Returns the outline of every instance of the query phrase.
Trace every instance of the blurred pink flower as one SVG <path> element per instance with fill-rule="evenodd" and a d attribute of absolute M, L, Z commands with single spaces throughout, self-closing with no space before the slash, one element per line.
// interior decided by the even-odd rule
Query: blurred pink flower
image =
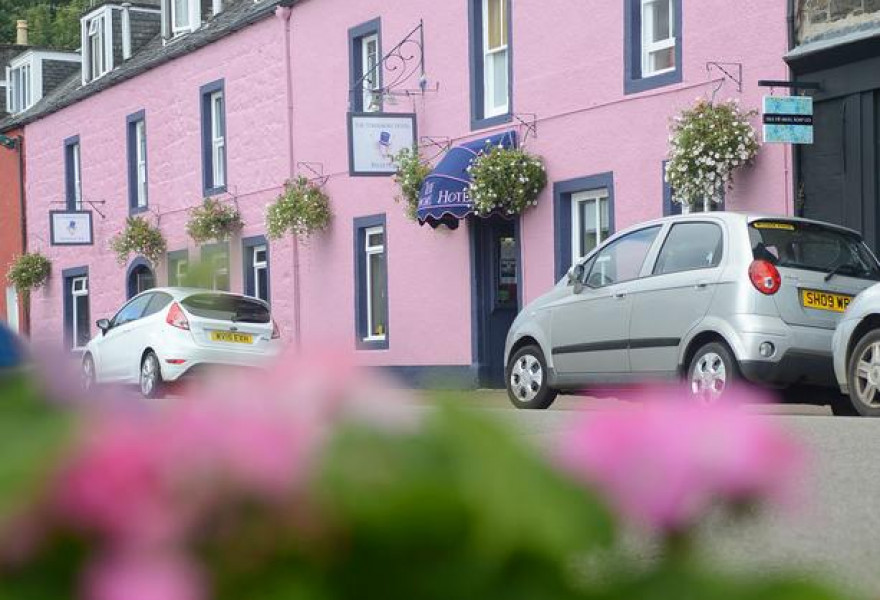
<path fill-rule="evenodd" d="M 659 530 L 676 531 L 691 525 L 713 505 L 789 500 L 804 465 L 804 454 L 800 446 L 765 417 L 750 415 L 741 410 L 740 401 L 750 399 L 745 391 L 733 391 L 718 405 L 705 407 L 684 401 L 682 391 L 662 390 L 646 396 L 643 405 L 630 410 L 605 412 L 586 416 L 561 441 L 558 454 L 562 467 L 587 484 L 594 485 L 618 513 Z"/>
<path fill-rule="evenodd" d="M 108 557 L 94 565 L 85 575 L 83 595 L 84 600 L 203 600 L 206 596 L 203 582 L 198 571 L 184 559 L 169 556 L 135 555 Z"/>

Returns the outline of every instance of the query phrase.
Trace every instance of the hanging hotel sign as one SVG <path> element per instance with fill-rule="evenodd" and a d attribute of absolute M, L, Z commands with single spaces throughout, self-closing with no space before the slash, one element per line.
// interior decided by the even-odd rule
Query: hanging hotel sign
<path fill-rule="evenodd" d="M 382 176 L 393 175 L 398 171 L 394 158 L 402 149 L 414 147 L 417 139 L 415 114 L 363 113 L 348 113 L 349 172 L 351 176 Z"/>
<path fill-rule="evenodd" d="M 50 211 L 50 232 L 51 246 L 70 246 L 93 245 L 93 216 L 91 211 Z"/>
<path fill-rule="evenodd" d="M 763 103 L 763 138 L 766 143 L 813 144 L 813 98 L 806 96 L 788 96 L 784 97 L 772 96 L 765 96 Z"/>

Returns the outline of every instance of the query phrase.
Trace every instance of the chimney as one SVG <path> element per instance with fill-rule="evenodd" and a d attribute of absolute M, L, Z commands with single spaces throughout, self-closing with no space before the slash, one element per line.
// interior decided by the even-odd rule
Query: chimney
<path fill-rule="evenodd" d="M 27 46 L 28 44 L 28 25 L 27 20 L 17 20 L 16 25 L 17 29 L 16 45 Z"/>

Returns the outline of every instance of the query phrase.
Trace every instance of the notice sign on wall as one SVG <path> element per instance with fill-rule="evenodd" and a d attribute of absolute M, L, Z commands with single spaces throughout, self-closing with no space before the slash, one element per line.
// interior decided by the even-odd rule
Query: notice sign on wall
<path fill-rule="evenodd" d="M 763 132 L 764 142 L 771 143 L 813 144 L 813 97 L 801 96 L 791 96 L 785 97 L 765 96 L 763 102 Z"/>
<path fill-rule="evenodd" d="M 65 246 L 70 245 L 93 245 L 92 211 L 50 211 L 50 233 L 51 245 Z"/>
<path fill-rule="evenodd" d="M 358 113 L 349 113 L 348 131 L 349 135 L 349 158 L 350 176 L 383 176 L 392 175 L 398 171 L 393 159 L 402 149 L 414 147 L 416 141 L 416 123 L 414 114 Z"/>

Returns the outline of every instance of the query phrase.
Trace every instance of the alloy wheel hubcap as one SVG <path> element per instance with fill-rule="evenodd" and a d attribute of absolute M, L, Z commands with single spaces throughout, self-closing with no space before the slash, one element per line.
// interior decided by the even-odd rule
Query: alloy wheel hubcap
<path fill-rule="evenodd" d="M 714 352 L 710 352 L 701 356 L 697 361 L 691 377 L 691 390 L 693 395 L 702 402 L 708 404 L 716 402 L 722 395 L 726 387 L 727 377 L 726 368 L 723 360 L 720 355 Z"/>
<path fill-rule="evenodd" d="M 523 402 L 529 402 L 535 399 L 541 388 L 543 383 L 543 369 L 539 360 L 533 355 L 528 354 L 520 357 L 516 362 L 511 370 L 510 381 L 511 389 L 517 399 Z"/>
<path fill-rule="evenodd" d="M 155 358 L 149 355 L 143 364 L 141 374 L 141 387 L 143 394 L 147 395 L 151 393 L 154 387 L 156 372 Z"/>
<path fill-rule="evenodd" d="M 880 342 L 869 345 L 864 351 L 859 358 L 856 366 L 855 383 L 856 394 L 861 402 L 868 407 L 880 407 L 880 394 L 877 393 L 880 388 Z"/>

